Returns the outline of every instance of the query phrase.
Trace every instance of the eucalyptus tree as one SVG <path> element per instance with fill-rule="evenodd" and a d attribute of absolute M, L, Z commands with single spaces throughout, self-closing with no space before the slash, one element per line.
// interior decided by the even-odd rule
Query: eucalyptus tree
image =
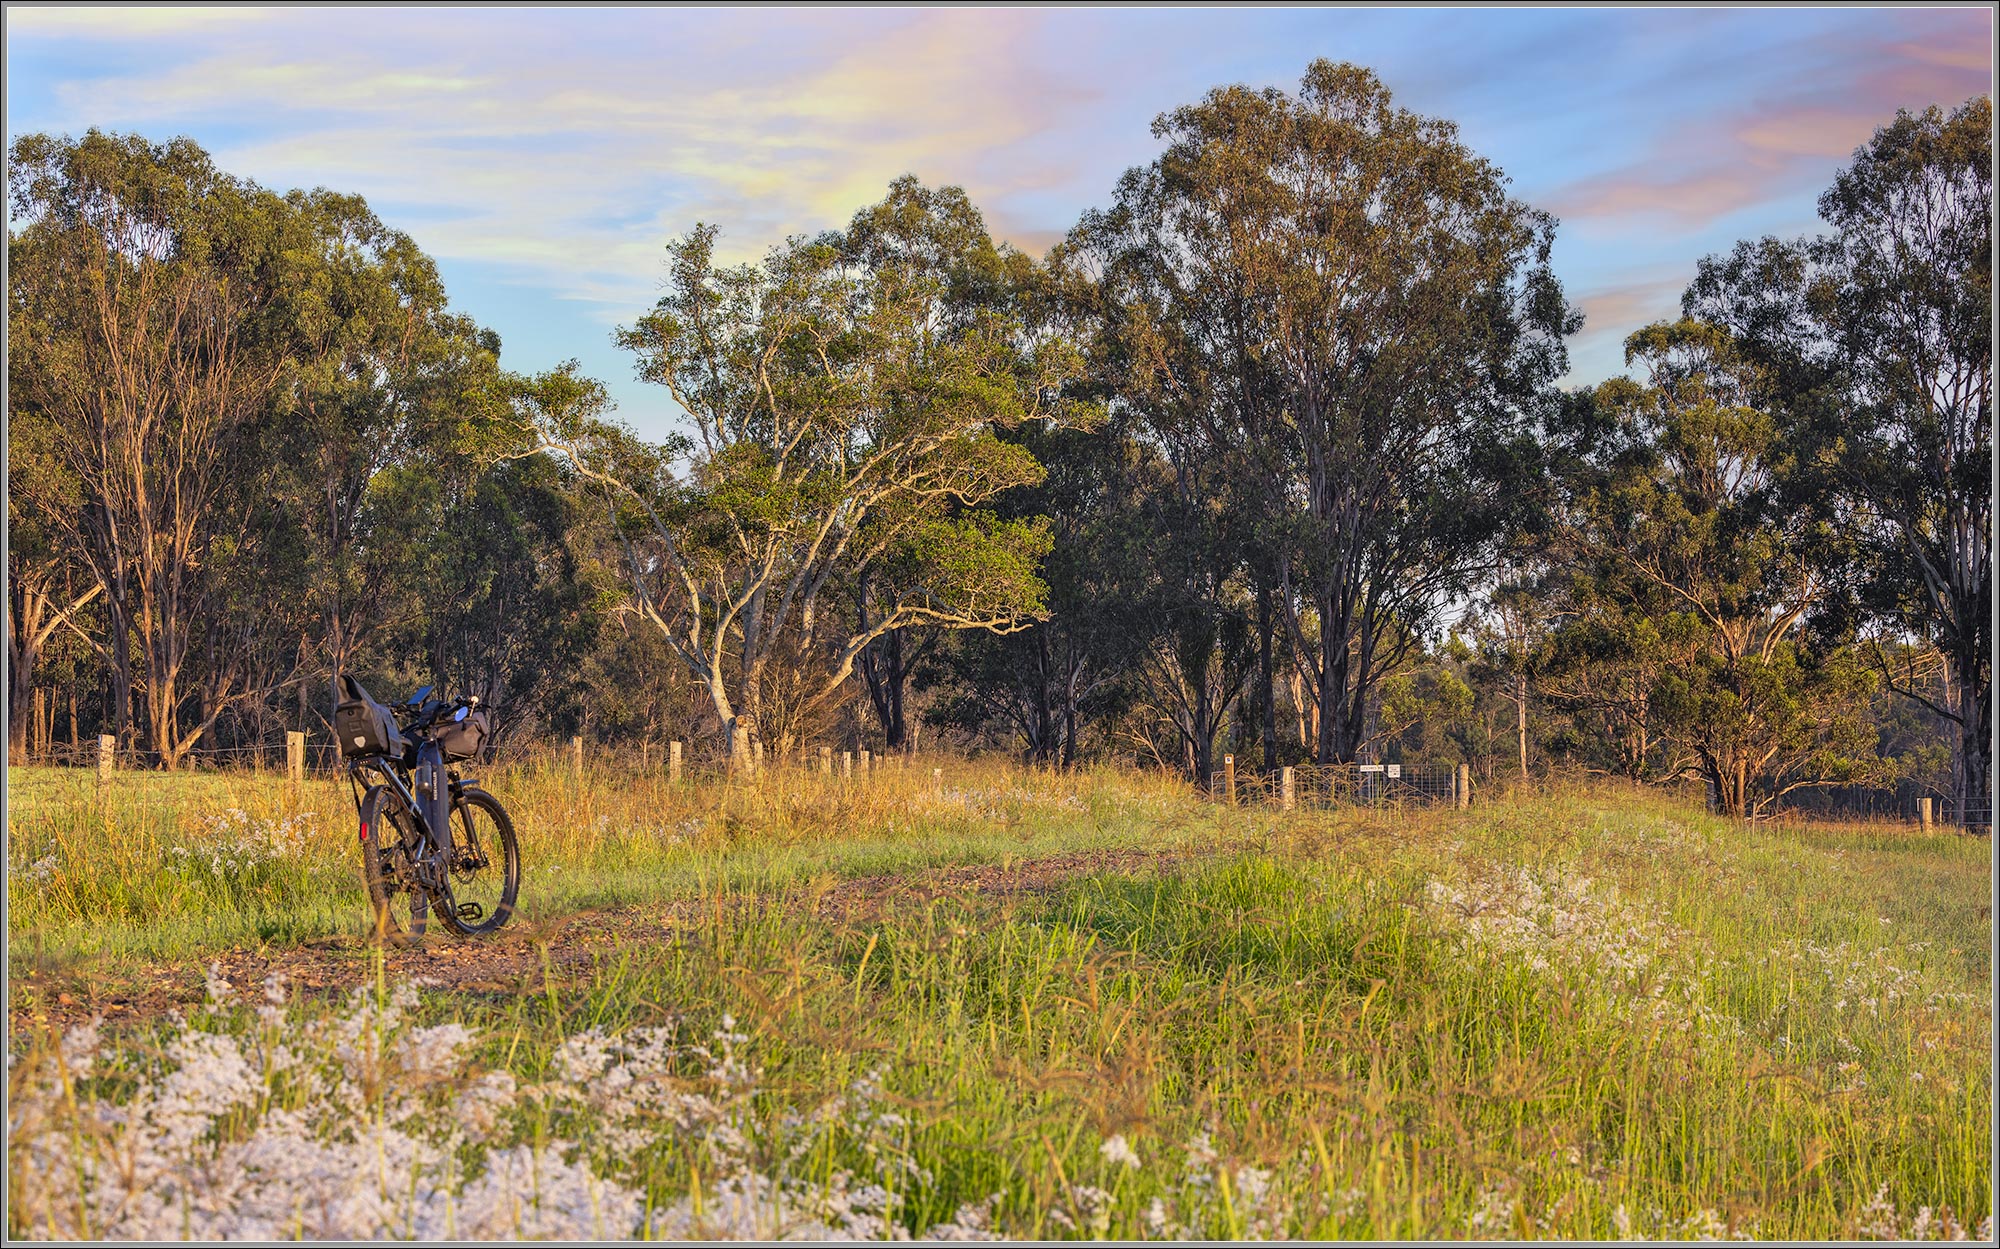
<path fill-rule="evenodd" d="M 184 724 L 183 709 L 197 694 L 187 665 L 215 635 L 204 630 L 219 586 L 206 567 L 226 540 L 233 514 L 221 505 L 230 483 L 225 461 L 277 394 L 286 363 L 263 329 L 280 287 L 283 201 L 224 174 L 189 140 L 155 146 L 138 137 L 90 132 L 79 141 L 27 135 L 10 150 L 11 209 L 19 227 L 10 234 L 10 401 L 17 419 L 47 425 L 43 446 L 61 470 L 19 481 L 42 521 L 99 586 L 108 628 L 96 643 L 110 668 L 115 725 L 127 737 L 136 674 L 148 741 L 165 765 L 173 768 L 229 704 L 251 693 L 228 663 L 212 663 L 200 714 Z M 60 493 L 42 493 L 38 483 L 59 483 Z"/>
<path fill-rule="evenodd" d="M 1763 372 L 1760 401 L 1782 414 L 1802 471 L 1796 502 L 1831 518 L 1855 543 L 1851 555 L 1826 570 L 1844 592 L 1828 599 L 1836 624 L 1862 618 L 1894 635 L 1881 653 L 1902 653 L 1901 639 L 1922 639 L 1942 653 L 1949 674 L 1944 697 L 1891 663 L 1883 668 L 1897 691 L 1930 707 L 1955 725 L 1954 770 L 1961 802 L 1989 810 L 1992 799 L 1992 119 L 1990 98 L 1981 96 L 1952 111 L 1901 112 L 1860 149 L 1818 203 L 1830 233 L 1800 241 L 1758 240 L 1704 261 L 1683 302 L 1687 313 L 1727 327 Z"/>
<path fill-rule="evenodd" d="M 404 623 L 419 601 L 414 564 L 442 558 L 435 513 L 406 541 L 371 541 L 374 515 L 395 491 L 419 481 L 456 495 L 473 488 L 486 463 L 518 436 L 508 399 L 510 382 L 499 369 L 499 339 L 464 315 L 452 313 L 436 265 L 407 234 L 387 227 L 361 198 L 322 190 L 288 194 L 287 273 L 271 323 L 288 360 L 267 451 L 282 470 L 289 521 L 305 542 L 304 558 L 293 565 L 307 575 L 291 597 L 311 621 L 302 629 L 311 639 L 302 662 L 331 683 L 379 630 Z"/>
<path fill-rule="evenodd" d="M 1093 732 L 1101 741 L 1133 702 L 1138 664 L 1153 621 L 1143 596 L 1158 537 L 1141 511 L 1152 468 L 1148 449 L 1116 425 L 1085 429 L 1026 426 L 1005 436 L 1023 441 L 1047 471 L 1043 483 L 1006 492 L 993 505 L 1002 517 L 1047 517 L 1054 545 L 1041 570 L 1047 584 L 1049 617 L 1026 630 L 1009 633 L 963 632 L 950 637 L 919 671 L 917 685 L 937 693 L 926 720 L 976 733 L 997 731 L 1032 762 L 1065 766 L 1076 764 Z"/>
<path fill-rule="evenodd" d="M 1491 567 L 1514 505 L 1508 477 L 1566 359 L 1562 339 L 1579 325 L 1549 267 L 1554 219 L 1508 196 L 1503 175 L 1463 145 L 1453 124 L 1392 107 L 1388 90 L 1366 69 L 1316 60 L 1297 94 L 1230 86 L 1159 118 L 1153 130 L 1168 145 L 1158 160 L 1123 177 L 1113 209 L 1087 217 L 1078 234 L 1100 257 L 1130 350 L 1125 394 L 1164 427 L 1199 434 L 1205 455 L 1242 468 L 1215 476 L 1260 501 L 1243 551 L 1251 569 L 1270 567 L 1293 650 L 1314 685 L 1321 762 L 1351 761 L 1363 742 L 1371 692 L 1432 626 L 1444 605 L 1466 594 Z"/>
<path fill-rule="evenodd" d="M 1022 335 L 1022 350 L 1057 331 L 1058 313 L 1047 293 L 1049 276 L 1028 256 L 992 239 L 981 215 L 959 187 L 928 188 L 907 174 L 893 182 L 884 201 L 857 212 L 846 230 L 823 237 L 860 282 L 883 293 L 906 310 L 908 351 L 918 373 L 932 366 L 930 361 L 975 337 L 1011 329 Z M 951 629 L 935 626 L 904 625 L 889 629 L 860 652 L 857 666 L 889 751 L 906 750 L 912 742 L 906 705 L 910 673 Z M 872 631 L 882 601 L 894 601 L 911 577 L 925 575 L 913 549 L 903 547 L 863 566 L 852 585 L 859 631 Z M 936 519 L 964 511 L 969 505 L 940 494 L 919 505 Z M 907 403 L 907 397 L 890 394 L 887 403 Z"/>
<path fill-rule="evenodd" d="M 766 676 L 789 654 L 813 673 L 795 710 L 808 712 L 842 690 L 863 651 L 893 630 L 921 623 L 955 629 L 1017 630 L 1043 613 L 1045 590 L 1035 568 L 1050 546 L 1045 524 L 1001 518 L 981 506 L 1005 490 L 1039 481 L 1043 471 L 1024 447 L 998 439 L 995 430 L 1030 420 L 1065 420 L 1074 408 L 1059 392 L 1078 369 L 1077 353 L 1061 340 L 1029 344 L 1014 317 L 981 309 L 962 333 L 932 336 L 933 290 L 895 268 L 854 267 L 828 242 L 793 239 L 771 250 L 763 262 L 723 268 L 714 261 L 715 229 L 703 226 L 669 245 L 667 291 L 652 312 L 619 334 L 644 379 L 664 387 L 689 418 L 693 436 L 647 448 L 604 421 L 602 395 L 576 393 L 535 407 L 532 422 L 542 448 L 559 455 L 606 506 L 622 543 L 623 575 L 638 613 L 659 631 L 707 693 L 732 749 L 741 730 L 758 733 Z M 893 563 L 896 575 L 863 623 L 842 594 Z"/>
<path fill-rule="evenodd" d="M 7 687 L 9 749 L 20 758 L 28 747 L 30 714 L 42 659 L 53 637 L 66 628 L 79 633 L 78 615 L 102 594 L 102 587 L 66 555 L 56 533 L 29 500 L 34 497 L 64 510 L 79 505 L 76 483 L 49 442 L 56 430 L 31 411 L 21 409 L 10 422 L 7 451 L 8 476 L 7 583 L 8 652 Z"/>
<path fill-rule="evenodd" d="M 1847 649 L 1809 646 L 1803 623 L 1832 590 L 1824 570 L 1841 539 L 1816 516 L 1784 506 L 1785 480 L 1792 467 L 1779 422 L 1753 402 L 1755 369 L 1736 354 L 1729 335 L 1715 327 L 1687 320 L 1645 328 L 1628 339 L 1627 359 L 1646 368 L 1647 381 L 1618 378 L 1599 387 L 1599 399 L 1613 423 L 1588 472 L 1579 475 L 1558 552 L 1571 571 L 1572 613 L 1558 626 L 1550 645 L 1602 666 L 1638 665 L 1647 679 L 1626 694 L 1638 700 L 1636 729 L 1668 754 L 1666 773 L 1700 776 L 1726 814 L 1752 814 L 1801 789 L 1867 779 L 1876 754 L 1863 713 L 1872 683 Z M 1607 634 L 1618 642 L 1609 654 L 1599 645 Z M 1600 687 L 1613 677 L 1590 674 Z"/>

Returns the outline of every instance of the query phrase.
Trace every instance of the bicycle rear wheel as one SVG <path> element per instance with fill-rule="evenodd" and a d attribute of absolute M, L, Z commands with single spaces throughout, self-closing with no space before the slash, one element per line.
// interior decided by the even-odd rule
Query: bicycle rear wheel
<path fill-rule="evenodd" d="M 458 935 L 486 935 L 498 930 L 511 916 L 519 889 L 520 863 L 517 841 L 510 817 L 496 798 L 480 789 L 462 791 L 454 801 L 451 820 L 452 840 L 445 887 L 439 899 L 439 919 Z"/>
<path fill-rule="evenodd" d="M 369 899 L 371 934 L 376 940 L 409 941 L 421 937 L 427 925 L 429 906 L 426 896 L 415 885 L 408 867 L 406 846 L 411 844 L 415 822 L 400 795 L 387 785 L 374 785 L 366 791 L 361 805 L 360 836 L 362 872 Z"/>

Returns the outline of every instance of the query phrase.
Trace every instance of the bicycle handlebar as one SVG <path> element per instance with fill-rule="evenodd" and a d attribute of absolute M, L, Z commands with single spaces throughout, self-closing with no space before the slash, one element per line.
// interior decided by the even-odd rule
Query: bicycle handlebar
<path fill-rule="evenodd" d="M 416 731 L 431 727 L 445 711 L 477 707 L 481 701 L 477 695 L 461 695 L 449 700 L 432 699 L 420 706 L 411 707 L 406 704 L 396 709 L 400 712 L 407 711 L 410 718 L 401 726 L 406 729 Z"/>

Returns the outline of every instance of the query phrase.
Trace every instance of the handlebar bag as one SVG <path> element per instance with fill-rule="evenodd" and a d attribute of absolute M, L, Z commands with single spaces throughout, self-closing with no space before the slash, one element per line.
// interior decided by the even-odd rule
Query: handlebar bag
<path fill-rule="evenodd" d="M 379 755 L 401 755 L 406 752 L 407 744 L 390 709 L 376 701 L 352 675 L 343 674 L 338 682 L 334 721 L 335 730 L 343 756 L 351 758 Z"/>
<path fill-rule="evenodd" d="M 476 758 L 490 737 L 490 724 L 486 710 L 475 708 L 466 711 L 462 718 L 445 722 L 438 727 L 434 735 L 448 761 Z"/>

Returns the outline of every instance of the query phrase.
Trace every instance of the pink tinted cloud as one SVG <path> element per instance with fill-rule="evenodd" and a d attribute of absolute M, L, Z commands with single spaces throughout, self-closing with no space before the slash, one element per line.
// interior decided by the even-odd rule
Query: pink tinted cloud
<path fill-rule="evenodd" d="M 1634 163 L 1571 183 L 1552 197 L 1555 210 L 1570 223 L 1637 217 L 1692 232 L 1720 218 L 1823 181 L 1900 108 L 1921 108 L 1934 103 L 1948 110 L 1987 90 L 1991 79 L 1990 14 L 1969 10 L 1921 15 L 1930 19 L 1914 38 L 1889 44 L 1851 36 L 1823 41 L 1827 63 L 1797 75 L 1780 91 L 1755 94 L 1691 127 L 1661 135 Z"/>
<path fill-rule="evenodd" d="M 1594 288 L 1578 296 L 1577 303 L 1584 314 L 1586 331 L 1597 334 L 1616 333 L 1621 339 L 1631 331 L 1658 320 L 1679 316 L 1679 298 L 1686 281 L 1684 274 Z"/>

